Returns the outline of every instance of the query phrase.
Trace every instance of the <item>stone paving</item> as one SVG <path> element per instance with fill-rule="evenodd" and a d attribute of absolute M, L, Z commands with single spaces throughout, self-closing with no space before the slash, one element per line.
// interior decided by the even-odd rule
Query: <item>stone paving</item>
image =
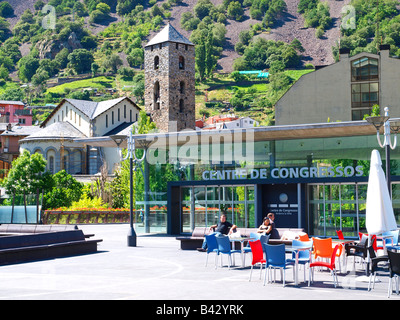
<path fill-rule="evenodd" d="M 303 281 L 303 269 L 299 274 L 300 286 L 294 286 L 291 266 L 286 272 L 286 287 L 282 286 L 279 270 L 276 274 L 277 282 L 263 285 L 263 281 L 259 279 L 259 269 L 254 269 L 253 278 L 249 283 L 250 265 L 250 255 L 247 256 L 245 267 L 236 266 L 228 270 L 226 256 L 223 261 L 225 267 L 214 269 L 214 256 L 210 254 L 209 263 L 205 268 L 206 253 L 179 250 L 179 243 L 174 237 L 162 235 L 139 235 L 137 241 L 138 247 L 127 247 L 128 224 L 111 224 L 109 225 L 79 225 L 84 232 L 95 234 L 94 238 L 104 240 L 99 245 L 99 253 L 4 266 L 0 266 L 0 299 L 23 300 L 142 300 L 162 301 L 175 300 L 181 301 L 225 300 L 329 300 L 335 299 L 346 300 L 387 300 L 388 276 L 384 274 L 378 275 L 379 281 L 371 292 L 367 291 L 368 283 L 359 281 L 362 274 L 360 265 L 356 262 L 356 272 L 352 271 L 353 264 L 349 257 L 348 271 L 339 274 L 339 286 L 334 289 L 331 274 L 326 271 L 315 271 L 314 282 L 310 287 Z M 393 292 L 390 300 L 398 300 L 400 296 Z M 236 264 L 240 266 L 240 258 L 236 257 Z"/>

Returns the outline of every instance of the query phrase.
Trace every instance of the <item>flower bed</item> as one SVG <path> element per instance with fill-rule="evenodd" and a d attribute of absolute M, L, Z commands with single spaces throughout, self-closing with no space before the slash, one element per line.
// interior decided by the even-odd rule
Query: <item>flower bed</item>
<path fill-rule="evenodd" d="M 96 224 L 107 223 L 125 223 L 129 222 L 130 218 L 129 210 L 123 209 L 90 209 L 70 210 L 57 209 L 53 210 L 45 210 L 43 215 L 42 220 L 44 224 L 88 224 L 92 223 Z"/>

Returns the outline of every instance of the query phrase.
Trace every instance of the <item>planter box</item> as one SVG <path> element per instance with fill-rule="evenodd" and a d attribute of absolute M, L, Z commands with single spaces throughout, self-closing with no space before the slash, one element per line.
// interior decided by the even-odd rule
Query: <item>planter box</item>
<path fill-rule="evenodd" d="M 129 211 L 108 211 L 104 210 L 98 211 L 94 210 L 82 211 L 70 211 L 50 210 L 46 210 L 43 215 L 43 224 L 87 224 L 110 223 L 128 223 L 130 218 Z"/>

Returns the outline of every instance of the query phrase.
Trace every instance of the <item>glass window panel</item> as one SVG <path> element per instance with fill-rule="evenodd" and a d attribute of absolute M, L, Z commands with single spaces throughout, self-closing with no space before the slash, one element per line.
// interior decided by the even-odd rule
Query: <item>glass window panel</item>
<path fill-rule="evenodd" d="M 397 183 L 392 183 L 392 194 L 393 208 L 397 224 L 400 224 L 400 185 L 397 181 Z"/>
<path fill-rule="evenodd" d="M 367 66 L 369 63 L 368 58 L 361 58 L 359 61 L 359 65 L 362 67 Z"/>
<path fill-rule="evenodd" d="M 352 94 L 352 101 L 355 102 L 360 102 L 361 98 L 361 95 L 359 94 Z"/>
<path fill-rule="evenodd" d="M 362 93 L 361 98 L 362 96 L 362 102 L 367 102 L 371 101 L 370 98 L 370 94 L 368 93 Z"/>
<path fill-rule="evenodd" d="M 355 84 L 353 85 L 352 86 L 352 92 L 355 93 L 359 93 L 361 89 L 360 84 Z"/>
<path fill-rule="evenodd" d="M 369 92 L 369 84 L 367 83 L 365 84 L 361 84 L 361 92 Z"/>
<path fill-rule="evenodd" d="M 192 203 L 191 198 L 192 188 L 190 187 L 182 187 L 181 190 L 181 200 L 182 198 L 181 204 L 182 224 L 182 232 L 191 232 L 191 221 Z"/>
<path fill-rule="evenodd" d="M 376 92 L 371 92 L 369 96 L 371 102 L 377 102 L 378 100 L 378 93 Z"/>
<path fill-rule="evenodd" d="M 378 84 L 379 83 L 370 83 L 370 91 L 373 92 L 378 92 L 379 87 Z"/>
<path fill-rule="evenodd" d="M 376 59 L 371 59 L 370 57 L 369 61 L 371 65 L 376 66 L 378 65 L 378 60 Z"/>

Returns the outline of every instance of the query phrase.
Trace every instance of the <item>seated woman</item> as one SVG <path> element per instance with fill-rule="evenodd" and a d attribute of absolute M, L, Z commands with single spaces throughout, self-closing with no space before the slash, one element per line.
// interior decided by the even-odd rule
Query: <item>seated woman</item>
<path fill-rule="evenodd" d="M 260 226 L 257 231 L 257 233 L 262 233 L 267 235 L 271 233 L 272 229 L 272 224 L 270 223 L 270 219 L 268 217 L 264 217 L 263 222 Z"/>

